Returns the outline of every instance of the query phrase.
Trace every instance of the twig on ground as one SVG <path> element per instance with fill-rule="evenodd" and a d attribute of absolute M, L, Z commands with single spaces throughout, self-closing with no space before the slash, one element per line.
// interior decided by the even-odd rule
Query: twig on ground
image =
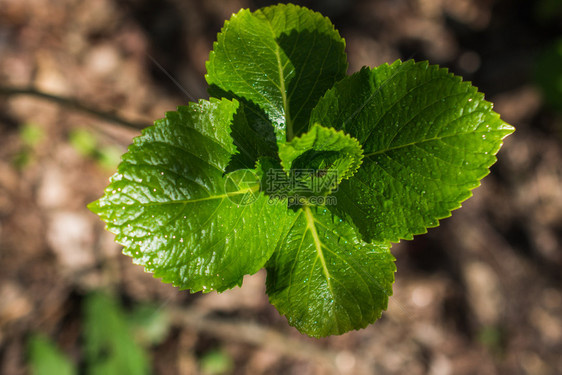
<path fill-rule="evenodd" d="M 26 95 L 36 97 L 56 103 L 66 108 L 86 113 L 100 118 L 106 121 L 121 125 L 135 130 L 146 128 L 149 124 L 133 122 L 120 117 L 111 112 L 102 111 L 91 107 L 76 100 L 40 91 L 31 87 L 25 88 L 21 88 L 5 86 L 0 86 L 0 95 L 9 96 Z"/>
<path fill-rule="evenodd" d="M 167 310 L 173 322 L 181 326 L 188 327 L 198 332 L 202 332 L 222 339 L 226 342 L 240 342 L 248 344 L 293 358 L 309 361 L 313 361 L 325 367 L 335 374 L 339 374 L 335 361 L 337 353 L 327 349 L 321 349 L 315 346 L 299 340 L 294 339 L 273 330 L 248 322 L 219 320 L 219 319 L 208 317 L 205 309 L 195 308 L 177 308 L 171 307 Z"/>

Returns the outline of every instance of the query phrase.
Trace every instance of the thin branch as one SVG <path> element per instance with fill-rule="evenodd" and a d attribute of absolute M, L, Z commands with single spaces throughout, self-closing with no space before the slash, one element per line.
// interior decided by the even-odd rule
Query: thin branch
<path fill-rule="evenodd" d="M 203 332 L 222 339 L 228 342 L 239 342 L 249 344 L 263 349 L 267 349 L 285 356 L 302 360 L 313 361 L 323 366 L 332 373 L 339 374 L 334 360 L 337 353 L 325 348 L 321 349 L 309 343 L 292 338 L 275 331 L 253 323 L 238 321 L 227 321 L 206 316 L 206 311 L 196 308 L 175 308 L 171 307 L 168 311 L 173 322 L 178 325 L 190 327 L 198 332 Z"/>
<path fill-rule="evenodd" d="M 69 109 L 86 113 L 100 118 L 106 121 L 121 125 L 130 128 L 138 130 L 146 128 L 149 124 L 133 122 L 129 121 L 118 116 L 111 112 L 107 112 L 98 110 L 73 99 L 68 98 L 43 92 L 30 87 L 26 88 L 21 88 L 4 86 L 0 86 L 0 95 L 11 96 L 22 95 L 26 95 L 35 97 L 50 101 Z"/>

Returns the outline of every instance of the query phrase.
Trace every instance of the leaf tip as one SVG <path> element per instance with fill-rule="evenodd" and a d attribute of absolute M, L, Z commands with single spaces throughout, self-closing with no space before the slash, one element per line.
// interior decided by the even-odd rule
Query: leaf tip
<path fill-rule="evenodd" d="M 95 214 L 99 214 L 100 210 L 100 203 L 101 198 L 92 202 L 88 203 L 86 207 L 93 213 Z"/>

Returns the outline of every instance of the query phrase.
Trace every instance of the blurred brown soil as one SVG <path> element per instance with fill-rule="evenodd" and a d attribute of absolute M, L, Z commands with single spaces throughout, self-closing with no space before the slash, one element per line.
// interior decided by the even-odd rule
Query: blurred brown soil
<path fill-rule="evenodd" d="M 516 126 L 516 133 L 507 138 L 496 165 L 462 208 L 427 234 L 394 246 L 398 269 L 393 297 L 383 319 L 363 330 L 319 340 L 302 337 L 266 300 L 263 271 L 246 279 L 243 286 L 222 294 L 193 295 L 157 281 L 123 255 L 101 222 L 84 206 L 100 196 L 112 171 L 71 145 L 71 134 L 78 128 L 92 132 L 100 146 L 110 146 L 123 152 L 137 132 L 31 96 L 0 96 L 0 375 L 27 374 L 25 343 L 31 332 L 47 333 L 74 361 L 81 361 L 81 301 L 89 291 L 103 289 L 130 303 L 150 301 L 177 313 L 166 340 L 151 348 L 154 374 L 199 374 L 201 355 L 219 347 L 234 359 L 232 374 L 519 374 L 562 374 L 562 115 L 546 108 L 532 78 L 533 60 L 540 48 L 562 33 L 562 19 L 541 19 L 529 1 L 457 0 L 411 0 L 299 2 L 329 15 L 346 40 L 351 73 L 365 65 L 374 66 L 400 58 L 425 60 L 445 66 L 478 85 L 505 120 Z M 148 124 L 187 101 L 207 96 L 204 64 L 223 21 L 242 7 L 256 8 L 270 2 L 245 0 L 209 1 L 88 0 L 0 0 L 0 86 L 34 87 L 42 91 L 71 98 L 132 121 Z M 30 123 L 44 134 L 35 145 L 26 144 L 20 133 Z M 182 85 L 180 90 L 152 60 L 156 61 Z M 263 340 L 260 334 L 278 332 Z M 182 319 L 183 311 L 194 320 Z"/>

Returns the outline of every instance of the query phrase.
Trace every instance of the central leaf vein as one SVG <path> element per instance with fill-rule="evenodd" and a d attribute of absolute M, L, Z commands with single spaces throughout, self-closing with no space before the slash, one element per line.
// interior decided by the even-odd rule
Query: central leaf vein
<path fill-rule="evenodd" d="M 189 199 L 175 200 L 156 202 L 151 202 L 142 204 L 139 204 L 146 207 L 155 206 L 159 206 L 179 204 L 199 203 L 200 202 L 213 200 L 222 199 L 244 194 L 253 193 L 257 192 L 259 189 L 259 185 L 255 185 L 255 186 L 232 192 L 215 195 L 194 199 Z M 123 204 L 119 203 L 118 206 Z"/>
<path fill-rule="evenodd" d="M 326 278 L 327 284 L 328 287 L 332 296 L 334 295 L 332 288 L 331 282 L 331 278 L 324 256 L 322 248 L 323 247 L 317 231 L 314 217 L 311 210 L 309 206 L 304 206 L 303 209 L 306 215 L 307 229 L 311 234 L 313 238 L 315 249 L 317 253 L 317 257 L 320 261 L 322 266 L 323 272 Z"/>
<path fill-rule="evenodd" d="M 289 109 L 288 100 L 286 91 L 285 82 L 284 68 L 282 64 L 281 57 L 280 46 L 276 42 L 275 55 L 277 62 L 280 84 L 279 88 L 281 93 L 282 98 L 286 129 L 287 136 L 287 140 L 291 140 L 293 137 L 292 121 L 290 116 Z M 275 37 L 275 32 L 271 23 L 268 23 L 272 33 Z"/>
<path fill-rule="evenodd" d="M 408 143 L 386 148 L 369 153 L 364 156 L 366 158 L 370 158 L 373 156 L 386 153 L 395 150 L 412 146 L 416 146 L 427 142 L 436 141 L 440 141 L 444 139 L 466 135 L 485 135 L 497 133 L 502 133 L 502 131 L 491 131 L 487 130 L 481 132 L 473 131 L 462 133 L 458 133 L 442 136 L 438 136 L 430 138 L 418 140 L 413 142 Z M 467 115 L 464 115 L 455 120 L 457 120 Z"/>

